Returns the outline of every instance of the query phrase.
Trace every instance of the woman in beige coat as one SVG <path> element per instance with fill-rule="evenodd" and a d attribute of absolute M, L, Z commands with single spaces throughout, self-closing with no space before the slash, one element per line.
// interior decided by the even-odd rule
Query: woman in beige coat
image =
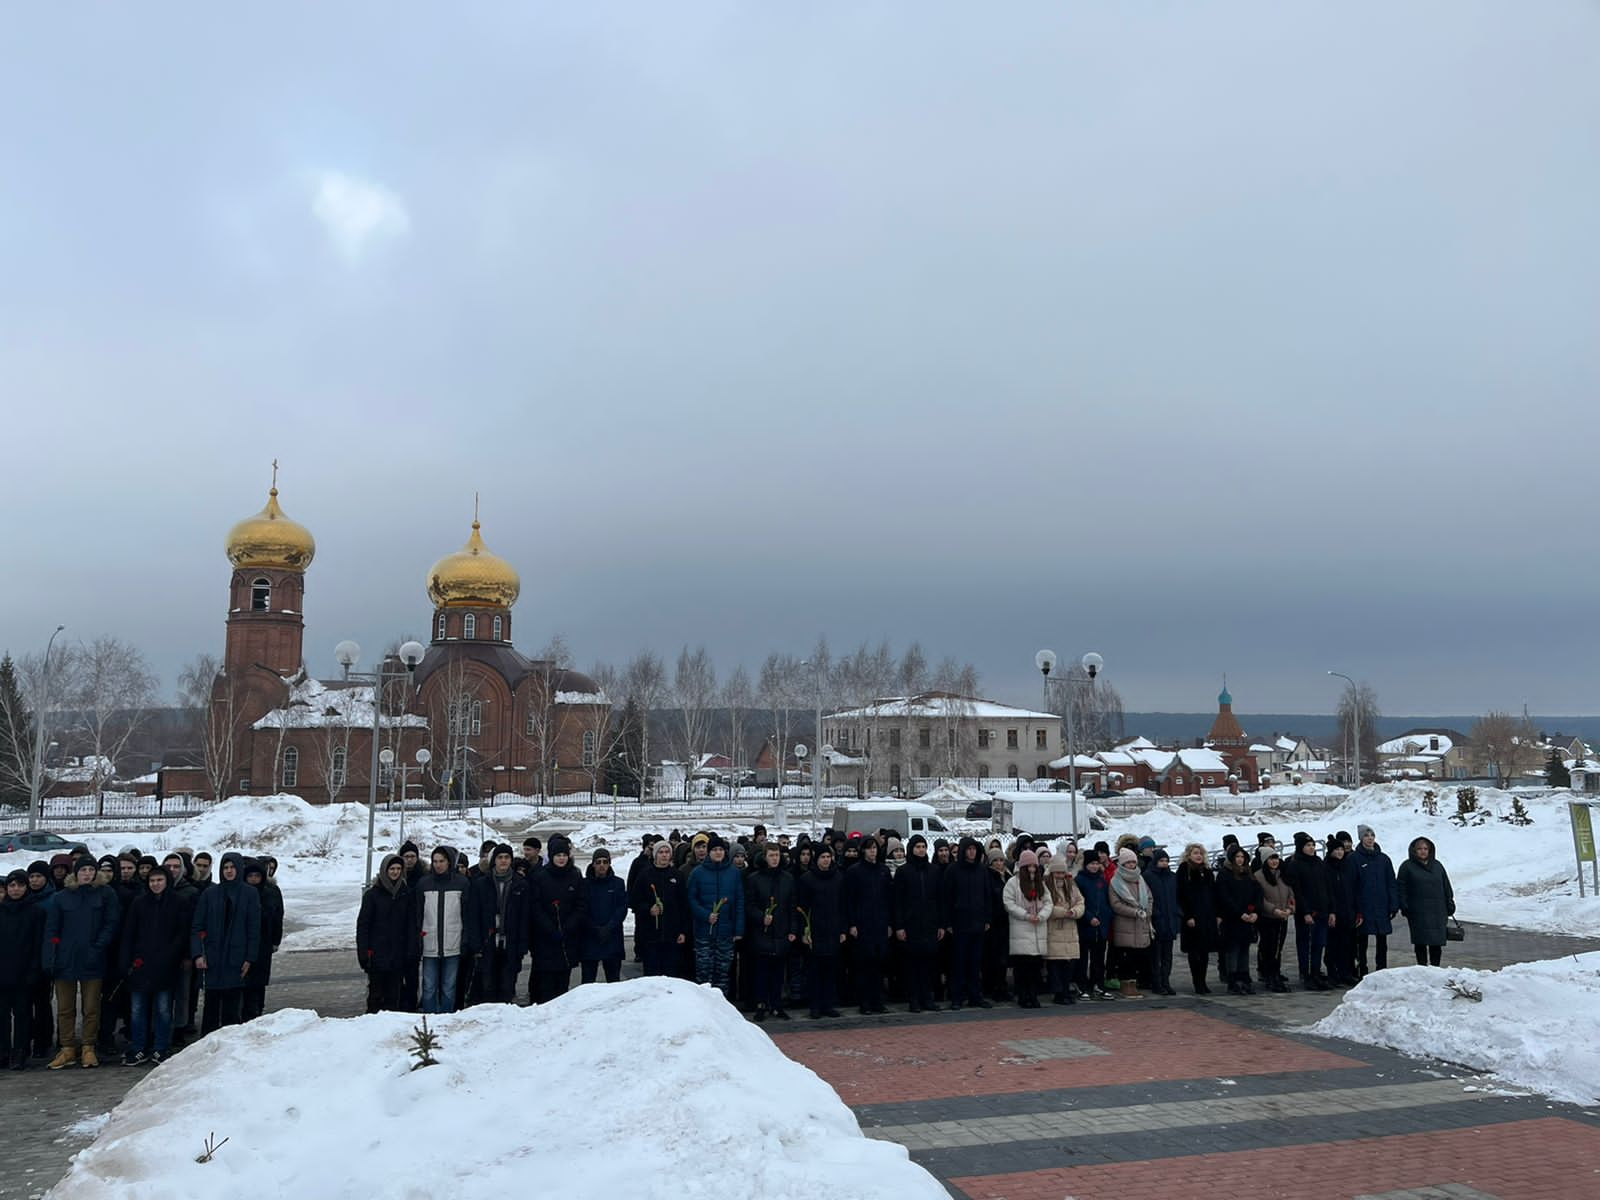
<path fill-rule="evenodd" d="M 1053 991 L 1054 1004 L 1065 1005 L 1074 1003 L 1071 978 L 1080 954 L 1077 922 L 1085 912 L 1085 901 L 1076 884 L 1065 857 L 1053 857 L 1046 869 L 1045 878 L 1052 904 L 1047 930 L 1046 962 L 1049 985 Z"/>
<path fill-rule="evenodd" d="M 1018 856 L 1016 873 L 1006 881 L 1002 894 L 1002 901 L 1008 917 L 1009 946 L 1019 1007 L 1036 1008 L 1040 1006 L 1037 993 L 1040 964 L 1048 949 L 1048 931 L 1053 902 L 1038 865 L 1037 858 L 1032 850 L 1025 850 Z"/>
<path fill-rule="evenodd" d="M 1110 944 L 1117 949 L 1120 962 L 1117 968 L 1122 997 L 1141 998 L 1137 981 L 1144 973 L 1152 938 L 1153 896 L 1139 869 L 1137 854 L 1131 847 L 1124 847 L 1118 853 L 1118 868 L 1110 883 L 1109 898 L 1113 914 Z"/>

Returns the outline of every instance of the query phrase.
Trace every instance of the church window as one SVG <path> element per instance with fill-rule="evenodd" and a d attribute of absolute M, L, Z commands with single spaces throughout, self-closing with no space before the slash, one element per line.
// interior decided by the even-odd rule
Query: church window
<path fill-rule="evenodd" d="M 439 612 L 437 620 L 436 639 L 441 640 L 445 639 L 447 635 L 447 618 L 445 613 Z"/>
<path fill-rule="evenodd" d="M 251 611 L 262 612 L 270 610 L 271 585 L 269 580 L 264 577 L 259 577 L 253 581 L 251 589 Z"/>
<path fill-rule="evenodd" d="M 529 737 L 535 736 L 537 731 L 537 722 L 538 710 L 536 705 L 531 700 L 527 709 L 525 723 L 525 734 Z"/>
<path fill-rule="evenodd" d="M 482 729 L 482 701 L 473 700 L 471 706 L 471 724 L 470 731 L 473 736 L 481 735 Z"/>
<path fill-rule="evenodd" d="M 292 788 L 298 786 L 299 752 L 297 748 L 290 746 L 283 751 L 282 762 L 281 783 L 284 788 Z"/>
<path fill-rule="evenodd" d="M 346 781 L 347 757 L 345 747 L 335 747 L 332 753 L 328 784 L 330 788 L 342 788 Z"/>
<path fill-rule="evenodd" d="M 476 635 L 476 615 L 468 612 L 463 619 L 463 637 L 466 639 L 474 639 Z"/>
<path fill-rule="evenodd" d="M 492 632 L 493 630 L 493 640 L 497 642 L 503 640 L 503 618 L 497 614 L 493 619 Z"/>
<path fill-rule="evenodd" d="M 586 730 L 583 734 L 582 765 L 587 768 L 592 768 L 596 763 L 596 737 L 593 730 Z"/>

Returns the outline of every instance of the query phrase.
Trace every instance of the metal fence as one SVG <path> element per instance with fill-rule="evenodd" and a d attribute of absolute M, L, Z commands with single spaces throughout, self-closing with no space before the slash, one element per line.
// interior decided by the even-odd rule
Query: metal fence
<path fill-rule="evenodd" d="M 186 795 L 163 797 L 137 795 L 130 793 L 105 793 L 100 796 L 42 797 L 40 826 L 69 825 L 75 830 L 136 827 L 157 828 L 196 816 L 210 807 L 210 802 L 198 796 Z M 27 807 L 0 809 L 0 830 L 26 829 L 28 823 Z"/>

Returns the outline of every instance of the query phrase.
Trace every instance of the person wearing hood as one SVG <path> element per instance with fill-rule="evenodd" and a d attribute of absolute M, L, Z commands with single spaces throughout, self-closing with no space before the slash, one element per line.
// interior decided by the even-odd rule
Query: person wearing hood
<path fill-rule="evenodd" d="M 1179 936 L 1181 921 L 1177 900 L 1177 879 L 1170 867 L 1170 857 L 1165 849 L 1158 846 L 1151 850 L 1148 864 L 1142 872 L 1150 891 L 1152 903 L 1151 916 L 1152 937 L 1150 959 L 1151 990 L 1158 995 L 1172 996 L 1177 995 L 1171 984 L 1174 942 Z"/>
<path fill-rule="evenodd" d="M 191 1005 L 195 974 L 186 943 L 178 965 L 178 980 L 173 990 L 172 1021 L 174 1033 L 172 1045 L 179 1048 L 195 1032 L 192 1026 L 194 1015 Z M 166 854 L 159 867 L 168 877 L 168 891 L 184 911 L 187 930 L 191 927 L 194 912 L 199 896 L 190 879 L 191 868 L 189 855 L 178 851 Z"/>
<path fill-rule="evenodd" d="M 1328 976 L 1333 984 L 1347 987 L 1356 984 L 1355 969 L 1356 931 L 1362 920 L 1360 905 L 1360 880 L 1357 867 L 1345 842 L 1336 836 L 1328 840 L 1325 868 L 1329 886 L 1330 900 L 1328 943 L 1325 955 Z"/>
<path fill-rule="evenodd" d="M 90 1068 L 100 1065 L 96 1045 L 101 1032 L 102 990 L 107 971 L 108 953 L 114 942 L 119 923 L 118 903 L 110 887 L 97 882 L 97 863 L 86 855 L 77 859 L 69 882 L 46 907 L 41 967 L 54 981 L 57 1026 L 60 1051 L 48 1066 L 58 1070 L 76 1061 Z M 80 999 L 84 1018 L 81 1038 L 76 1027 Z"/>
<path fill-rule="evenodd" d="M 1352 856 L 1359 882 L 1358 888 L 1361 920 L 1356 932 L 1356 977 L 1361 978 L 1369 972 L 1369 946 L 1375 938 L 1376 945 L 1373 969 L 1382 970 L 1388 967 L 1388 938 L 1393 934 L 1393 919 L 1400 909 L 1395 870 L 1391 859 L 1378 845 L 1375 832 L 1370 826 L 1362 824 L 1358 826 L 1358 841 Z"/>
<path fill-rule="evenodd" d="M 50 871 L 54 890 L 59 891 L 65 888 L 69 877 L 73 874 L 75 866 L 74 854 L 67 852 L 52 855 L 49 861 Z"/>
<path fill-rule="evenodd" d="M 259 957 L 244 984 L 241 1019 L 247 1023 L 264 1013 L 266 988 L 270 982 L 273 956 L 283 937 L 283 913 L 281 891 L 274 885 L 269 891 L 264 863 L 254 858 L 245 858 L 242 871 L 246 884 L 257 892 L 261 909 L 261 932 Z"/>
<path fill-rule="evenodd" d="M 955 859 L 940 875 L 940 911 L 946 923 L 947 941 L 953 944 L 950 972 L 951 1009 L 955 1012 L 967 1004 L 986 1009 L 993 1006 L 982 994 L 982 976 L 984 941 L 992 920 L 990 882 L 993 877 L 985 862 L 983 850 L 978 841 L 968 836 L 960 839 Z"/>
<path fill-rule="evenodd" d="M 18 868 L 7 875 L 0 901 L 0 1069 L 25 1070 L 32 1048 L 31 1011 L 31 989 L 42 973 L 41 958 L 44 918 L 43 910 L 28 899 L 28 873 Z"/>
<path fill-rule="evenodd" d="M 795 927 L 801 930 L 800 941 L 806 950 L 807 994 L 812 1019 L 837 1017 L 838 963 L 842 945 L 847 938 L 842 891 L 842 877 L 835 867 L 832 847 L 825 841 L 817 850 L 813 867 L 798 882 L 795 897 Z"/>
<path fill-rule="evenodd" d="M 659 839 L 651 847 L 651 863 L 636 875 L 630 889 L 630 904 L 635 914 L 635 944 L 639 951 L 645 977 L 676 976 L 682 947 L 687 940 L 690 923 L 685 884 L 673 863 L 674 847 L 670 839 Z"/>
<path fill-rule="evenodd" d="M 602 968 L 607 983 L 620 981 L 622 960 L 625 952 L 623 925 L 628 909 L 627 887 L 613 871 L 610 850 L 600 846 L 593 853 L 591 862 L 585 873 L 587 922 L 581 937 L 580 962 L 580 980 L 586 984 L 595 982 Z"/>
<path fill-rule="evenodd" d="M 1434 843 L 1426 836 L 1419 836 L 1410 843 L 1407 859 L 1397 871 L 1397 893 L 1400 912 L 1406 917 L 1418 965 L 1440 965 L 1447 936 L 1447 922 L 1456 909 L 1451 882 L 1445 868 L 1437 859 Z"/>
<path fill-rule="evenodd" d="M 548 862 L 529 873 L 527 882 L 532 925 L 532 958 L 529 987 L 530 1003 L 544 1003 L 566 993 L 570 985 L 572 968 L 580 961 L 581 941 L 587 921 L 587 891 L 583 875 L 573 863 L 570 839 L 558 833 L 550 838 L 547 846 Z"/>
<path fill-rule="evenodd" d="M 880 843 L 870 836 L 861 841 L 858 861 L 844 872 L 843 893 L 851 966 L 854 976 L 856 998 L 861 1015 L 884 1014 L 884 981 L 890 942 L 893 937 L 892 876 L 880 860 Z"/>
<path fill-rule="evenodd" d="M 736 943 L 741 939 L 745 925 L 743 878 L 728 857 L 728 847 L 720 836 L 712 836 L 707 842 L 705 859 L 689 875 L 687 894 L 694 925 L 694 966 L 696 983 L 716 985 L 731 1000 L 733 996 L 733 963 Z"/>
<path fill-rule="evenodd" d="M 395 853 L 384 857 L 377 876 L 362 897 L 356 932 L 358 962 L 368 978 L 367 1012 L 404 1011 L 404 970 L 406 962 L 420 958 L 420 932 L 414 918 L 414 901 L 407 881 L 404 859 Z"/>
<path fill-rule="evenodd" d="M 523 957 L 527 954 L 531 923 L 528 879 L 514 870 L 512 847 L 506 843 L 498 843 L 491 853 L 489 870 L 473 881 L 469 895 L 469 944 L 478 952 L 476 1000 L 481 1003 L 515 1003 L 516 983 Z"/>
<path fill-rule="evenodd" d="M 763 842 L 761 858 L 755 869 L 745 876 L 746 945 L 750 946 L 755 1022 L 763 1022 L 769 1013 L 781 1021 L 790 1019 L 784 1003 L 785 964 L 795 939 L 793 920 L 795 885 L 793 877 L 783 866 L 783 850 L 776 841 Z"/>
<path fill-rule="evenodd" d="M 1242 845 L 1236 844 L 1230 848 L 1223 870 L 1218 874 L 1215 886 L 1217 911 L 1220 922 L 1219 934 L 1222 950 L 1222 974 L 1231 995 L 1253 994 L 1249 968 L 1249 947 L 1255 941 L 1262 908 L 1262 891 L 1250 870 L 1250 853 Z"/>
<path fill-rule="evenodd" d="M 243 855 L 232 851 L 222 855 L 218 881 L 203 893 L 192 917 L 190 946 L 195 969 L 200 975 L 205 995 L 201 1028 L 202 1036 L 222 1026 L 239 1024 L 242 1018 L 245 982 L 261 954 L 261 914 L 259 893 L 243 881 Z"/>
<path fill-rule="evenodd" d="M 1153 938 L 1152 928 L 1153 898 L 1150 888 L 1143 876 L 1137 851 L 1134 847 L 1125 845 L 1118 852 L 1118 869 L 1107 886 L 1112 912 L 1111 940 L 1119 955 L 1117 970 L 1121 995 L 1126 998 L 1139 999 L 1138 981 L 1148 970 L 1149 951 Z"/>
<path fill-rule="evenodd" d="M 130 1037 L 123 1061 L 125 1066 L 158 1065 L 170 1054 L 172 1046 L 174 997 L 181 978 L 179 966 L 188 955 L 191 913 L 188 905 L 175 894 L 166 871 L 156 868 L 144 879 L 145 891 L 132 901 L 122 927 L 119 950 L 125 983 L 130 995 Z"/>
<path fill-rule="evenodd" d="M 1186 845 L 1176 873 L 1176 886 L 1180 927 L 1180 946 L 1189 963 L 1193 990 L 1196 995 L 1209 995 L 1210 990 L 1206 980 L 1211 954 L 1218 946 L 1218 923 L 1215 898 L 1215 873 L 1208 863 L 1205 847 L 1198 842 Z"/>
<path fill-rule="evenodd" d="M 1282 954 L 1286 941 L 1287 929 L 1294 916 L 1293 892 L 1282 876 L 1282 857 L 1275 845 L 1263 845 L 1260 849 L 1261 865 L 1253 874 L 1262 894 L 1261 917 L 1258 926 L 1257 974 L 1273 993 L 1287 992 L 1287 981 L 1282 972 Z"/>
<path fill-rule="evenodd" d="M 1294 895 L 1296 941 L 1300 980 L 1309 990 L 1326 991 L 1331 986 L 1323 970 L 1332 898 L 1326 864 L 1318 857 L 1316 840 L 1307 832 L 1297 832 L 1294 836 L 1295 849 L 1283 873 Z"/>
<path fill-rule="evenodd" d="M 907 844 L 908 854 L 903 867 L 894 874 L 892 886 L 893 914 L 896 941 L 905 951 L 907 998 L 910 1012 L 939 1011 L 941 1007 L 935 998 L 935 968 L 937 952 L 946 935 L 945 922 L 942 918 L 938 872 L 929 858 L 927 839 L 922 833 L 912 834 Z"/>
<path fill-rule="evenodd" d="M 419 930 L 420 952 L 420 1006 L 423 1013 L 434 1014 L 454 1011 L 462 955 L 466 949 L 466 936 L 468 925 L 468 881 L 455 869 L 456 853 L 452 846 L 442 845 L 434 848 L 429 861 L 429 872 L 412 892 L 416 909 L 414 921 Z"/>
<path fill-rule="evenodd" d="M 1008 945 L 1020 1008 L 1040 1008 L 1037 990 L 1040 969 L 1048 951 L 1049 919 L 1055 905 L 1039 866 L 1036 853 L 1031 849 L 1024 849 L 1018 855 L 1016 872 L 1004 883 L 1002 900 L 1008 919 Z"/>

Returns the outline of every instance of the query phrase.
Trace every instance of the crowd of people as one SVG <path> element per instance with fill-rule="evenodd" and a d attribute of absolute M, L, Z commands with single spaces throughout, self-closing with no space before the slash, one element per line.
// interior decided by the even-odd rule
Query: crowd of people
<path fill-rule="evenodd" d="M 159 860 L 130 845 L 117 856 L 60 855 L 9 873 L 0 902 L 0 1066 L 23 1071 L 33 1058 L 48 1058 L 50 1070 L 76 1065 L 92 1069 L 124 1046 L 122 1062 L 131 1066 L 159 1063 L 187 1040 L 219 1027 L 251 1019 L 263 1012 L 274 952 L 282 940 L 284 907 L 273 857 L 224 853 L 215 879 L 211 854 L 179 849 Z"/>
<path fill-rule="evenodd" d="M 1233 994 L 1287 990 L 1290 936 L 1299 985 L 1312 991 L 1353 985 L 1370 970 L 1385 969 L 1396 915 L 1405 916 L 1417 963 L 1439 965 L 1456 907 L 1449 877 L 1428 837 L 1414 838 L 1398 870 L 1366 825 L 1319 840 L 1301 831 L 1287 850 L 1267 831 L 1248 849 L 1230 835 L 1219 854 L 1190 843 L 1174 861 L 1166 847 L 1132 833 L 1084 849 L 1074 841 L 901 838 L 896 831 L 770 837 L 759 824 L 749 836 L 648 834 L 623 879 L 602 846 L 580 872 L 567 837 L 481 844 L 477 862 L 444 845 L 423 859 L 413 842 L 386 858 L 362 898 L 356 928 L 356 958 L 367 979 L 367 1011 L 447 1012 L 478 1003 L 516 1003 L 525 962 L 528 1003 L 547 1002 L 580 982 L 618 981 L 627 951 L 623 922 L 633 913 L 633 954 L 646 976 L 674 976 L 716 986 L 757 1021 L 786 1020 L 802 1004 L 813 1019 L 836 1018 L 847 1003 L 866 1016 L 903 1003 L 912 1013 L 1014 1001 L 1022 1006 L 1173 994 L 1174 949 L 1185 957 L 1194 994 L 1209 995 L 1211 974 Z M 157 1064 L 190 1038 L 261 1015 L 285 916 L 273 857 L 224 853 L 213 879 L 211 854 L 180 849 L 158 860 L 130 846 L 117 857 L 62 856 L 9 873 L 0 902 L 0 1068 L 95 1066 L 122 1046 L 125 1065 Z"/>

